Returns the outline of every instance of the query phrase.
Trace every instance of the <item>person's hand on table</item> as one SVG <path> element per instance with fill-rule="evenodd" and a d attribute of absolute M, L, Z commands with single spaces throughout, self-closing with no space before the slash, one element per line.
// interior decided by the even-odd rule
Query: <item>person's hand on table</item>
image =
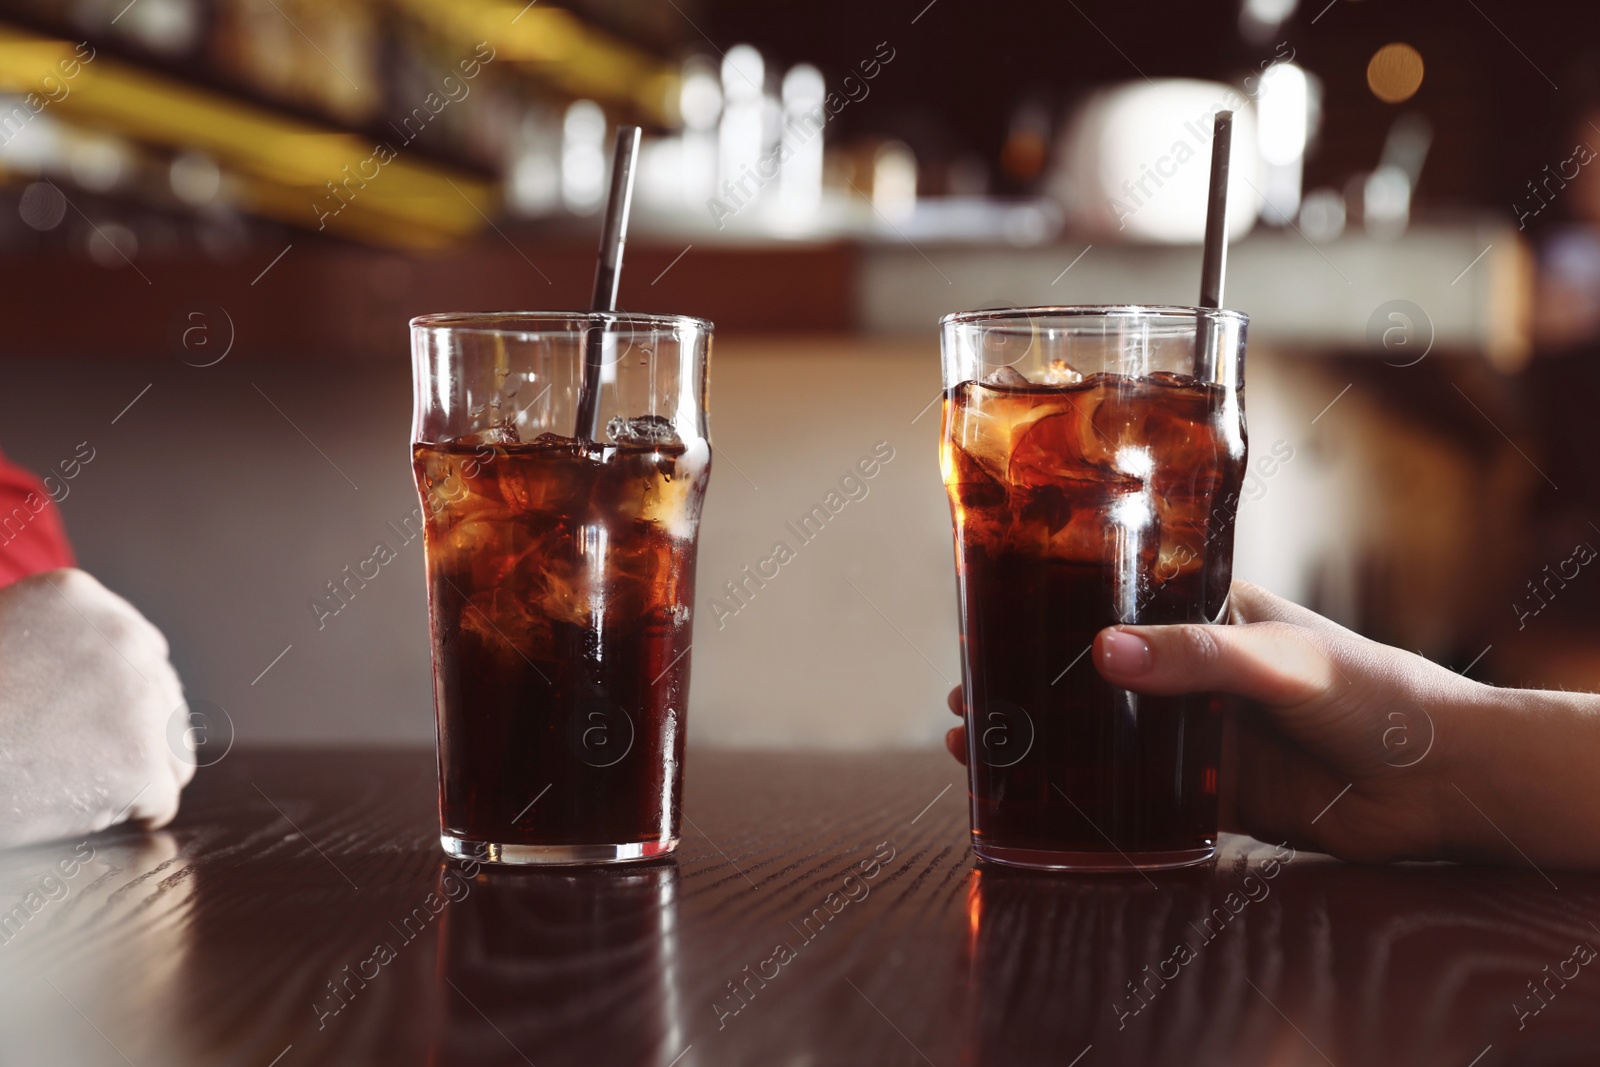
<path fill-rule="evenodd" d="M 194 775 L 193 760 L 186 760 L 168 743 L 168 723 L 183 703 L 182 685 L 168 659 L 168 646 L 161 632 L 128 603 L 81 570 L 63 569 L 37 574 L 0 589 L 0 847 L 91 833 L 126 819 L 154 828 L 169 822 L 176 813 L 180 788 Z"/>
<path fill-rule="evenodd" d="M 1245 582 L 1235 582 L 1230 599 L 1230 625 L 1116 626 L 1099 632 L 1092 650 L 1093 665 L 1109 683 L 1137 692 L 1158 695 L 1211 692 L 1243 697 L 1244 705 L 1232 713 L 1220 797 L 1223 827 L 1357 861 L 1412 859 L 1474 859 L 1600 868 L 1600 735 L 1600 698 L 1587 694 L 1500 689 L 1474 682 L 1415 654 L 1379 644 Z M 948 733 L 947 746 L 960 761 L 966 761 L 965 726 Z M 962 714 L 962 690 L 950 693 L 950 708 Z"/>

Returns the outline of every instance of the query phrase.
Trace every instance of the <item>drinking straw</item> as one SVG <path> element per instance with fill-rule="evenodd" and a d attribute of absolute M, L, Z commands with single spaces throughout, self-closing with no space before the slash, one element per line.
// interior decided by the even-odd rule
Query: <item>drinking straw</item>
<path fill-rule="evenodd" d="M 1220 309 L 1222 305 L 1227 246 L 1227 197 L 1230 163 L 1233 112 L 1221 110 L 1215 117 L 1199 305 L 1203 309 Z M 1217 370 L 1217 339 L 1204 315 L 1197 315 L 1195 342 L 1195 370 L 1202 380 L 1213 380 Z"/>
<path fill-rule="evenodd" d="M 617 129 L 610 188 L 604 218 L 590 310 L 597 312 L 610 312 L 615 310 L 634 181 L 634 172 L 641 132 L 638 126 L 622 126 Z M 598 321 L 590 327 L 585 342 L 585 359 L 578 400 L 576 435 L 585 442 L 597 442 L 600 380 L 603 357 L 603 327 Z"/>
<path fill-rule="evenodd" d="M 1227 246 L 1227 200 L 1233 120 L 1233 111 L 1221 111 L 1216 114 L 1212 149 L 1207 216 L 1203 250 L 1203 263 L 1199 307 L 1219 310 L 1222 305 Z"/>

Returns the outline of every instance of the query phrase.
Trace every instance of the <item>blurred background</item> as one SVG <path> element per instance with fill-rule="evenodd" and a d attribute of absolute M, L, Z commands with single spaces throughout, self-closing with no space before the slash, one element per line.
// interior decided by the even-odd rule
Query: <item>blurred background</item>
<path fill-rule="evenodd" d="M 427 741 L 433 730 L 421 545 L 410 534 L 408 317 L 430 311 L 582 307 L 587 301 L 614 126 L 646 127 L 621 306 L 713 318 L 712 428 L 718 457 L 702 530 L 691 739 L 706 746 L 933 746 L 948 725 L 942 696 L 958 677 L 950 522 L 937 468 L 937 317 L 950 310 L 1018 304 L 1196 301 L 1211 113 L 1238 110 L 1228 304 L 1251 315 L 1248 400 L 1253 459 L 1240 524 L 1236 572 L 1367 633 L 1498 684 L 1600 687 L 1600 576 L 1586 566 L 1600 540 L 1600 421 L 1591 409 L 1600 384 L 1600 13 L 1540 0 L 1202 0 L 1161 4 L 657 0 L 9 0 L 0 3 L 0 291 L 10 307 L 0 342 L 0 449 L 51 480 L 83 564 L 164 628 L 193 703 L 226 711 L 242 742 Z M 725 589 L 882 441 L 894 458 L 777 579 L 739 602 Z M 399 556 L 370 581 L 346 582 L 381 542 Z"/>

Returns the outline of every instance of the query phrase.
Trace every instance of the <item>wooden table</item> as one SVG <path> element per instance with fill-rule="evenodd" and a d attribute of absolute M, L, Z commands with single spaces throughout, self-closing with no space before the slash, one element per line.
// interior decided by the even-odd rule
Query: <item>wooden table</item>
<path fill-rule="evenodd" d="M 199 775 L 175 827 L 153 835 L 122 831 L 0 855 L 0 904 L 22 907 L 0 917 L 0 1065 L 33 1065 L 572 1064 L 710 1065 L 1225 1064 L 1445 1065 L 1574 1064 L 1600 1061 L 1600 963 L 1571 963 L 1577 944 L 1600 945 L 1600 876 L 1432 865 L 1362 868 L 1304 854 L 1276 863 L 1273 847 L 1229 837 L 1215 868 L 1161 876 L 1064 877 L 974 867 L 967 844 L 963 775 L 943 754 L 783 755 L 691 753 L 684 839 L 675 863 L 601 870 L 495 871 L 462 880 L 436 849 L 432 754 L 392 751 L 238 751 Z M 1527 982 L 1547 983 L 1539 1013 Z"/>

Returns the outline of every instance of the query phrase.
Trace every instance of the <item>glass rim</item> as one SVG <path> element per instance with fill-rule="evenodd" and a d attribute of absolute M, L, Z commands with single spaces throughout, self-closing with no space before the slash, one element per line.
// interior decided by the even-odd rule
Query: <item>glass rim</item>
<path fill-rule="evenodd" d="M 565 324 L 581 329 L 593 327 L 599 319 L 609 328 L 619 327 L 657 329 L 686 328 L 714 333 L 714 324 L 709 320 L 688 315 L 607 311 L 542 311 L 449 312 L 431 313 L 412 318 L 409 323 L 411 329 L 447 328 L 462 331 L 511 334 L 537 332 L 557 324 Z"/>
<path fill-rule="evenodd" d="M 1248 315 L 1236 310 L 1173 305 L 1107 304 L 1103 305 L 1053 305 L 983 309 L 951 313 L 939 318 L 940 327 L 990 322 L 1000 322 L 1047 317 L 1066 319 L 1107 318 L 1150 319 L 1164 317 L 1195 320 L 1230 321 L 1248 325 Z"/>

